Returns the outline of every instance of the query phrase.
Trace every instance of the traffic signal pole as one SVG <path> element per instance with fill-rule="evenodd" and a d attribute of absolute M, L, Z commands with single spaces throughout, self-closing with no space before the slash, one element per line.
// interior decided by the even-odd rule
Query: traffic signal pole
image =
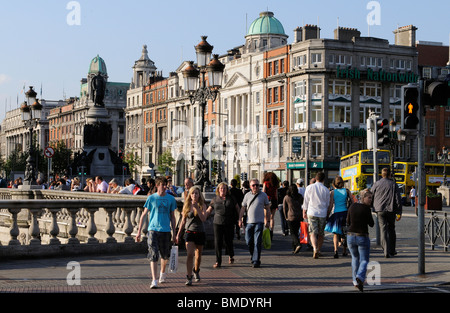
<path fill-rule="evenodd" d="M 418 198 L 419 196 L 417 215 L 418 213 L 418 274 L 421 275 L 425 274 L 425 246 L 424 223 L 424 207 L 426 199 L 426 179 L 424 163 L 424 150 L 425 146 L 424 141 L 425 141 L 424 134 L 424 117 L 425 113 L 424 100 L 424 80 L 420 78 L 419 85 L 419 112 L 421 113 L 419 118 L 418 141 Z"/>

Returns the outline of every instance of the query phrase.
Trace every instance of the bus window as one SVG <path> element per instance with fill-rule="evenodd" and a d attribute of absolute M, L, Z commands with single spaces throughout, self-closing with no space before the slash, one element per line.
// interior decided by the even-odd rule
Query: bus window
<path fill-rule="evenodd" d="M 405 164 L 403 164 L 395 163 L 394 166 L 394 172 L 399 173 L 405 173 Z"/>

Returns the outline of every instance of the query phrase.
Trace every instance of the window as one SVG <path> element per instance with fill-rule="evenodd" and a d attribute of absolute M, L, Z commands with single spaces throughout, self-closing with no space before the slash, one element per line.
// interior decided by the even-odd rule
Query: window
<path fill-rule="evenodd" d="M 450 137 L 450 120 L 446 120 L 448 121 L 445 121 L 445 135 L 446 137 Z"/>
<path fill-rule="evenodd" d="M 277 60 L 275 61 L 274 62 L 274 69 L 273 73 L 274 75 L 278 74 L 279 70 L 279 61 Z"/>
<path fill-rule="evenodd" d="M 381 85 L 380 83 L 362 82 L 360 86 L 360 95 L 363 96 L 377 97 L 381 97 Z"/>
<path fill-rule="evenodd" d="M 277 126 L 279 125 L 279 111 L 274 111 L 273 114 L 274 119 L 273 122 L 274 125 Z"/>
<path fill-rule="evenodd" d="M 317 157 L 321 156 L 321 147 L 322 141 L 320 136 L 312 136 L 311 139 L 311 156 L 313 157 Z"/>
<path fill-rule="evenodd" d="M 299 81 L 294 83 L 294 97 L 301 96 L 307 95 L 306 94 L 306 81 Z"/>
<path fill-rule="evenodd" d="M 257 105 L 258 104 L 260 103 L 260 92 L 256 92 L 255 95 Z"/>
<path fill-rule="evenodd" d="M 340 80 L 330 80 L 329 85 L 329 94 L 346 95 L 351 95 L 351 83 L 350 81 Z"/>
<path fill-rule="evenodd" d="M 317 64 L 322 62 L 321 58 L 322 54 L 320 53 L 312 53 L 311 56 L 311 63 L 313 64 Z"/>
<path fill-rule="evenodd" d="M 279 91 L 277 87 L 275 88 L 273 88 L 273 98 L 275 99 L 273 99 L 275 103 L 278 102 L 279 98 L 278 95 L 278 91 Z"/>
<path fill-rule="evenodd" d="M 434 120 L 430 120 L 428 121 L 429 123 L 429 136 L 435 136 L 436 134 L 436 121 Z"/>
<path fill-rule="evenodd" d="M 328 115 L 328 119 L 329 123 L 349 123 L 351 122 L 350 117 L 351 119 L 351 110 L 350 105 L 338 104 L 339 103 L 333 104 L 330 101 Z"/>
<path fill-rule="evenodd" d="M 319 79 L 312 79 L 311 82 L 311 86 L 312 94 L 322 94 L 322 81 Z"/>
<path fill-rule="evenodd" d="M 319 105 L 312 105 L 312 107 L 311 118 L 313 123 L 316 122 L 321 122 L 322 120 L 322 111 L 320 103 Z"/>

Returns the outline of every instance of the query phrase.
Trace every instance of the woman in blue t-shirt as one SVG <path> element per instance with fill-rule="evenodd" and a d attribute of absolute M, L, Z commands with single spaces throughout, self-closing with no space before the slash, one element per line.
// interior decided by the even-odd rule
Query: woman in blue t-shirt
<path fill-rule="evenodd" d="M 343 246 L 343 256 L 347 256 L 347 246 L 345 240 L 345 236 L 343 228 L 346 224 L 346 222 L 348 207 L 353 203 L 353 199 L 350 191 L 346 188 L 344 188 L 344 182 L 341 176 L 336 176 L 333 182 L 333 186 L 335 189 L 331 191 L 329 208 L 328 206 L 327 223 L 324 231 L 330 232 L 334 234 L 333 238 L 334 248 L 334 258 L 338 258 L 338 246 L 341 245 Z M 329 215 L 333 210 L 333 214 Z"/>

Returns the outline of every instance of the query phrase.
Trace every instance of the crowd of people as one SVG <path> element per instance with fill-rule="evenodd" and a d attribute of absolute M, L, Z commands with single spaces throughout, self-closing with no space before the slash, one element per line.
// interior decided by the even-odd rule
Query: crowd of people
<path fill-rule="evenodd" d="M 322 256 L 321 250 L 326 232 L 333 233 L 334 258 L 339 258 L 338 248 L 342 247 L 343 251 L 342 255 L 347 257 L 349 249 L 352 259 L 352 278 L 354 286 L 362 292 L 369 260 L 370 244 L 368 227 L 374 227 L 372 211 L 376 212 L 381 221 L 382 243 L 386 258 L 395 255 L 395 228 L 392 217 L 401 215 L 401 204 L 400 193 L 390 176 L 389 169 L 383 169 L 382 179 L 374 184 L 370 190 L 366 189 L 360 192 L 358 203 L 345 186 L 342 177 L 336 176 L 329 189 L 324 185 L 325 173 L 319 172 L 305 188 L 302 178 L 291 185 L 286 180 L 281 184 L 274 173 L 266 173 L 261 185 L 258 179 L 243 182 L 242 188 L 238 188 L 236 180 L 232 179 L 230 186 L 223 182 L 217 186 L 214 197 L 207 206 L 202 190 L 197 186 L 193 186 L 192 178 L 186 178 L 183 195 L 183 209 L 177 226 L 175 222 L 175 209 L 174 198 L 169 195 L 170 183 L 165 176 L 156 180 L 156 192 L 148 197 L 138 229 L 136 240 L 140 240 L 143 221 L 147 212 L 150 212 L 148 244 L 152 276 L 151 289 L 166 281 L 166 269 L 170 255 L 171 243 L 180 244 L 184 241 L 186 248 L 186 285 L 191 286 L 195 282 L 200 281 L 200 272 L 202 253 L 206 240 L 204 222 L 214 213 L 213 224 L 216 261 L 212 267 L 221 269 L 223 248 L 228 256 L 228 264 L 234 264 L 234 251 L 233 242 L 235 234 L 240 235 L 240 228 L 244 229 L 245 238 L 253 268 L 261 267 L 262 238 L 264 229 L 268 228 L 273 237 L 275 213 L 279 210 L 281 225 L 281 231 L 284 236 L 290 235 L 292 242 L 292 254 L 298 254 L 302 247 L 299 238 L 301 222 L 306 221 L 308 225 L 309 249 L 313 251 L 313 258 L 317 259 Z M 161 257 L 161 268 L 158 276 L 158 261 Z"/>
<path fill-rule="evenodd" d="M 333 237 L 334 258 L 339 258 L 338 249 L 342 246 L 342 255 L 347 256 L 349 251 L 352 258 L 352 278 L 354 286 L 362 292 L 370 253 L 370 243 L 368 227 L 374 227 L 372 212 L 376 213 L 380 226 L 381 245 L 386 259 L 396 255 L 396 243 L 395 222 L 401 218 L 402 208 L 400 193 L 396 183 L 392 180 L 389 168 L 384 168 L 382 172 L 382 178 L 373 184 L 371 188 L 360 192 L 358 202 L 345 186 L 342 177 L 336 176 L 329 188 L 324 185 L 325 174 L 320 172 L 305 186 L 303 179 L 298 179 L 294 185 L 286 181 L 280 182 L 277 176 L 271 172 L 266 173 L 261 184 L 256 178 L 244 182 L 238 188 L 238 180 L 232 179 L 229 186 L 225 183 L 220 183 L 215 190 L 215 196 L 208 204 L 201 189 L 194 185 L 193 178 L 185 178 L 184 189 L 175 187 L 170 176 L 147 180 L 143 179 L 139 185 L 131 177 L 125 180 L 124 186 L 120 186 L 116 178 L 107 182 L 100 176 L 86 179 L 86 185 L 82 186 L 78 177 L 71 180 L 63 177 L 42 188 L 77 191 L 142 195 L 148 195 L 139 224 L 136 240 L 140 242 L 143 222 L 148 215 L 148 257 L 150 261 L 152 278 L 151 289 L 166 281 L 166 271 L 172 244 L 186 244 L 186 285 L 200 281 L 201 258 L 206 239 L 204 222 L 214 213 L 213 224 L 216 261 L 212 267 L 221 269 L 223 247 L 229 264 L 234 264 L 234 236 L 240 237 L 242 228 L 251 259 L 251 265 L 255 268 L 261 267 L 261 259 L 263 231 L 268 228 L 272 239 L 275 225 L 275 213 L 279 213 L 282 235 L 291 237 L 293 254 L 298 254 L 302 248 L 299 236 L 301 223 L 306 221 L 309 241 L 306 245 L 308 250 L 312 250 L 314 260 L 322 256 L 321 250 L 326 232 L 331 233 Z M 177 196 L 182 197 L 183 207 L 177 224 L 175 214 Z M 161 268 L 158 276 L 158 262 L 161 258 Z M 16 180 L 12 188 L 16 188 L 20 181 Z"/>

